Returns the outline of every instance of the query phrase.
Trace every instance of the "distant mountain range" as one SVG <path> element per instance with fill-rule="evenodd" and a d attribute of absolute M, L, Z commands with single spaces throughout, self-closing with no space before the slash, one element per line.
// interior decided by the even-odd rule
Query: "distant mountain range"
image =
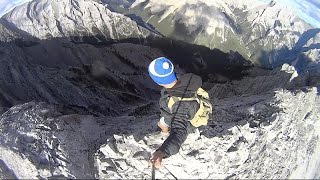
<path fill-rule="evenodd" d="M 87 37 L 92 36 L 94 37 L 96 42 L 109 42 L 118 41 L 129 38 L 145 39 L 150 34 L 148 30 L 140 26 L 129 18 L 120 14 L 111 12 L 110 10 L 103 5 L 93 1 L 61 0 L 57 1 L 47 0 L 35 0 L 28 3 L 18 6 L 14 10 L 3 16 L 3 20 L 17 31 L 24 32 L 29 35 L 41 39 L 46 39 L 58 37 L 69 37 L 76 42 L 80 42 Z"/>
<path fill-rule="evenodd" d="M 237 51 L 245 58 L 262 67 L 273 68 L 285 63 L 289 63 L 301 69 L 307 67 L 310 61 L 319 62 L 320 36 L 320 29 L 314 29 L 297 16 L 294 12 L 289 9 L 285 9 L 282 5 L 274 1 L 267 4 L 259 1 L 246 0 L 242 1 L 230 0 L 219 0 L 215 1 L 195 0 L 176 1 L 156 0 L 131 0 L 127 1 L 105 0 L 101 0 L 109 8 L 116 12 L 122 13 L 133 18 L 141 22 L 145 22 L 145 26 L 151 28 L 167 37 L 184 41 L 190 43 L 209 47 L 210 49 L 217 48 L 225 52 L 233 51 Z"/>
<path fill-rule="evenodd" d="M 35 0 L 34 1 L 21 5 L 3 17 L 3 20 L 14 26 L 18 31 L 22 31 L 32 36 L 42 39 L 54 37 L 67 37 L 76 42 L 87 41 L 98 42 L 115 42 L 123 40 L 136 40 L 137 44 L 151 36 L 164 36 L 171 39 L 202 46 L 212 49 L 218 49 L 227 53 L 231 51 L 239 53 L 246 59 L 261 67 L 273 68 L 285 63 L 293 64 L 297 69 L 315 68 L 314 62 L 319 63 L 320 35 L 320 29 L 315 29 L 303 21 L 291 9 L 286 9 L 280 4 L 274 1 L 267 4 L 259 1 L 243 1 L 227 0 L 221 1 L 187 0 L 178 2 L 161 0 L 130 0 L 126 1 L 106 0 L 101 0 L 101 2 L 68 0 L 63 1 Z"/>

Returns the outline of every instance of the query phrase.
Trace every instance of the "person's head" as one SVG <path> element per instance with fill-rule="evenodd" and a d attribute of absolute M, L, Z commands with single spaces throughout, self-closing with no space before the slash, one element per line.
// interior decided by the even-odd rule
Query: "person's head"
<path fill-rule="evenodd" d="M 174 66 L 172 62 L 168 59 L 164 57 L 161 57 L 154 59 L 149 65 L 148 71 L 150 76 L 154 82 L 158 83 L 157 84 L 162 86 L 166 88 L 171 88 L 176 84 L 177 80 L 174 70 Z"/>

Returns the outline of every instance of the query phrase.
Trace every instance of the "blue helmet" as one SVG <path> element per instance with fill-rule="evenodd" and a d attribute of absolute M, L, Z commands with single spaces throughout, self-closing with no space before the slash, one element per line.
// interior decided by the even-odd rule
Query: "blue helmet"
<path fill-rule="evenodd" d="M 148 71 L 150 76 L 157 84 L 162 85 L 167 85 L 173 83 L 176 79 L 175 73 L 174 70 L 174 66 L 170 60 L 164 57 L 159 57 L 152 61 L 149 65 Z"/>

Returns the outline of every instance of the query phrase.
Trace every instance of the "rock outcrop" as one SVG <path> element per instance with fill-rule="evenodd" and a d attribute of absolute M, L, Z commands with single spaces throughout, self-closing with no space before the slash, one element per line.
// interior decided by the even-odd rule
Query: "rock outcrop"
<path fill-rule="evenodd" d="M 176 11 L 156 11 L 149 6 L 162 1 L 106 1 L 109 5 L 87 0 L 35 0 L 15 8 L 0 19 L 0 179 L 22 179 L 77 178 L 81 179 L 130 178 L 151 178 L 151 170 L 147 162 L 151 154 L 162 142 L 154 139 L 154 134 L 159 112 L 158 108 L 159 88 L 148 76 L 146 68 L 151 60 L 160 56 L 167 56 L 175 60 L 177 74 L 191 71 L 202 76 L 204 83 L 203 87 L 209 92 L 214 108 L 213 115 L 207 127 L 201 127 L 188 136 L 179 153 L 163 161 L 163 168 L 156 172 L 156 178 L 204 178 L 269 179 L 305 178 L 314 179 L 319 178 L 320 159 L 318 155 L 320 148 L 319 134 L 320 118 L 320 87 L 319 54 L 319 30 L 315 29 L 306 30 L 307 25 L 292 17 L 282 22 L 277 20 L 287 13 L 280 10 L 274 22 L 265 22 L 267 13 L 278 8 L 277 4 L 272 3 L 266 6 L 254 8 L 242 6 L 239 1 L 233 7 L 223 6 L 234 0 L 216 1 L 212 7 L 202 3 L 195 5 L 190 4 Z M 226 54 L 218 50 L 198 45 L 207 31 L 191 26 L 199 35 L 194 43 L 173 40 L 166 38 L 162 39 L 163 32 L 134 15 L 115 13 L 123 8 L 113 9 L 112 3 L 120 3 L 132 12 L 142 8 L 147 8 L 150 21 L 159 21 L 163 29 L 164 21 L 170 27 L 170 17 L 184 25 L 186 19 L 182 15 L 201 7 L 208 11 L 213 8 L 222 20 L 220 25 L 228 34 L 244 35 L 240 38 L 232 37 L 241 40 L 248 48 L 237 51 L 249 53 L 243 56 L 256 57 L 251 51 L 261 50 L 257 45 L 266 46 L 267 50 L 276 50 L 267 55 L 269 65 L 275 64 L 278 68 L 271 70 L 255 67 L 235 51 Z M 270 39 L 280 41 L 274 46 L 269 44 Z M 284 51 L 276 49 L 282 45 L 290 47 Z M 179 11 L 181 16 L 172 16 Z M 249 22 L 255 22 L 250 26 L 246 27 Z M 226 16 L 231 12 L 236 16 Z M 275 25 L 268 30 L 270 23 Z M 247 7 L 252 11 L 244 11 Z M 254 29 L 248 34 L 250 28 Z"/>
<path fill-rule="evenodd" d="M 179 153 L 163 161 L 164 167 L 155 173 L 157 178 L 221 178 L 273 178 L 277 179 L 292 178 L 318 178 L 319 158 L 317 154 L 320 147 L 319 132 L 319 89 L 303 84 L 314 80 L 292 78 L 295 71 L 288 71 L 288 67 L 284 66 L 282 71 L 275 70 L 268 74 L 262 75 L 228 83 L 224 86 L 216 85 L 209 91 L 214 107 L 214 115 L 207 126 L 201 128 L 188 136 Z M 109 117 L 73 114 L 63 115 L 51 104 L 32 102 L 15 106 L 1 115 L 0 120 L 1 159 L 6 173 L 3 177 L 34 178 L 56 178 L 60 177 L 73 178 L 150 178 L 152 173 L 147 161 L 151 154 L 162 141 L 154 141 L 151 134 L 156 126 L 158 115 Z M 256 86 L 248 90 L 248 83 L 257 84 L 261 83 L 261 78 L 273 88 L 260 87 Z M 274 81 L 273 76 L 281 77 L 282 81 Z M 227 97 L 220 92 L 229 90 Z"/>

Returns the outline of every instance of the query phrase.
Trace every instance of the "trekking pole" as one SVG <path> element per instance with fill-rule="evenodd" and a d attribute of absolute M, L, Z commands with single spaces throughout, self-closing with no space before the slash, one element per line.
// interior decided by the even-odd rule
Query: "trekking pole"
<path fill-rule="evenodd" d="M 152 177 L 151 175 L 152 179 L 153 180 L 155 180 L 155 166 L 153 162 L 152 164 Z"/>
<path fill-rule="evenodd" d="M 165 165 L 163 165 L 168 172 L 173 176 L 175 180 L 179 180 L 178 179 Z"/>

